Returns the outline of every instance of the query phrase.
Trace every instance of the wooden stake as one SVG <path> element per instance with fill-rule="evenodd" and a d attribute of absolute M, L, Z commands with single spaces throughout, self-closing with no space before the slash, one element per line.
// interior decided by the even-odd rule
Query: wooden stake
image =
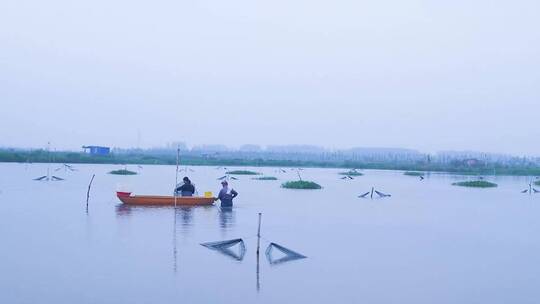
<path fill-rule="evenodd" d="M 88 186 L 87 194 L 86 205 L 86 211 L 88 212 L 89 196 L 90 191 L 91 187 L 92 184 L 95 176 L 95 174 L 93 174 L 93 175 L 90 182 Z"/>
<path fill-rule="evenodd" d="M 261 227 L 261 223 L 262 213 L 259 213 L 258 227 L 257 238 L 257 245 L 256 256 L 257 260 L 256 267 L 256 287 L 257 291 L 260 291 L 260 262 L 259 264 L 260 256 L 259 254 L 260 250 L 260 237 L 261 237 L 260 233 Z"/>
<path fill-rule="evenodd" d="M 372 187 L 371 192 L 371 199 L 373 199 L 374 187 Z"/>

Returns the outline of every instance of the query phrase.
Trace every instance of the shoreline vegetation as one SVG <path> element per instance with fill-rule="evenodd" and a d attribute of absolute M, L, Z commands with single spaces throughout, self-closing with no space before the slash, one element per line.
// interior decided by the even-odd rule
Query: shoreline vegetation
<path fill-rule="evenodd" d="M 283 160 L 243 159 L 238 159 L 201 156 L 196 157 L 191 156 L 182 158 L 182 165 L 202 166 L 275 167 L 332 168 L 393 170 L 417 172 L 433 172 L 468 175 L 497 175 L 520 176 L 540 176 L 540 166 L 507 166 L 500 164 L 488 164 L 481 166 L 474 166 L 458 165 L 423 162 L 414 163 L 386 162 L 373 163 L 352 161 L 317 161 Z M 48 152 L 42 149 L 29 151 L 0 149 L 0 162 L 31 163 L 50 163 L 91 164 L 129 164 L 152 165 L 176 165 L 176 155 L 147 155 L 140 153 L 112 154 L 105 156 L 93 156 L 88 154 L 75 152 Z"/>
<path fill-rule="evenodd" d="M 264 177 L 251 178 L 254 180 L 261 180 L 265 181 L 272 180 L 279 180 L 275 177 L 271 176 L 262 176 Z"/>
<path fill-rule="evenodd" d="M 306 181 L 301 180 L 297 181 L 289 181 L 282 184 L 281 187 L 287 189 L 297 189 L 308 190 L 312 190 L 323 189 L 321 188 L 323 187 L 316 183 L 311 181 Z"/>
<path fill-rule="evenodd" d="M 466 181 L 453 183 L 452 185 L 457 186 L 467 187 L 480 188 L 489 188 L 498 187 L 498 185 L 494 183 L 491 182 L 478 180 L 479 181 Z"/>
<path fill-rule="evenodd" d="M 364 174 L 360 172 L 358 172 L 358 171 L 354 169 L 346 172 L 340 172 L 339 175 L 350 176 L 363 176 Z"/>

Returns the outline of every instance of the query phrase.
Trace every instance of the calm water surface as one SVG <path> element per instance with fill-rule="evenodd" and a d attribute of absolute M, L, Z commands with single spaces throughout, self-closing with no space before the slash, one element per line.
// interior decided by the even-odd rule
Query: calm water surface
<path fill-rule="evenodd" d="M 0 164 L 0 303 L 377 303 L 540 303 L 540 196 L 520 194 L 530 180 L 525 177 L 507 177 L 487 178 L 500 184 L 497 189 L 471 189 L 455 187 L 449 184 L 467 177 L 433 174 L 423 181 L 392 171 L 364 171 L 365 175 L 350 181 L 340 180 L 337 169 L 304 169 L 302 178 L 319 182 L 325 188 L 317 191 L 286 190 L 279 187 L 281 182 L 297 178 L 294 172 L 280 173 L 274 168 L 253 169 L 277 177 L 280 181 L 258 181 L 244 176 L 231 184 L 239 193 L 233 212 L 223 212 L 217 207 L 179 208 L 123 207 L 114 195 L 119 187 L 140 194 L 169 194 L 174 184 L 174 166 L 127 167 L 141 172 L 136 176 L 112 176 L 106 172 L 122 167 L 111 165 L 74 165 L 79 171 L 69 172 L 62 169 L 53 173 L 67 180 L 56 182 L 38 182 L 31 179 L 46 174 L 47 164 Z M 198 245 L 204 242 L 225 240 L 243 237 L 247 249 L 244 259 L 240 261 Z M 188 173 L 200 192 L 220 190 L 218 179 L 225 171 L 211 167 L 189 167 L 194 171 Z M 264 251 L 271 241 L 306 255 L 307 259 L 272 265 L 266 259 Z M 262 252 L 257 276 L 256 240 L 258 212 L 262 212 Z M 358 199 L 358 195 L 373 187 L 394 196 L 383 199 Z M 85 211 L 86 190 L 92 174 L 97 174 L 91 191 L 89 213 Z"/>

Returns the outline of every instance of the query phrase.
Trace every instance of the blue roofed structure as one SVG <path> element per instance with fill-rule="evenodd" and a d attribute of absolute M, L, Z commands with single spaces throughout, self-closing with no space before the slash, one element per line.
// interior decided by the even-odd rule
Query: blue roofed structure
<path fill-rule="evenodd" d="M 96 155 L 100 156 L 109 155 L 110 153 L 110 147 L 98 146 L 83 146 L 82 148 L 88 153 L 91 155 Z"/>

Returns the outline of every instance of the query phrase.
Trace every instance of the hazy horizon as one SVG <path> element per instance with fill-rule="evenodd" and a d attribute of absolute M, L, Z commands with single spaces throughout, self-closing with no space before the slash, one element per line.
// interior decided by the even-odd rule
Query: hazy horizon
<path fill-rule="evenodd" d="M 540 6 L 538 1 L 454 1 L 450 3 L 435 1 L 287 1 L 255 2 L 242 0 L 182 2 L 172 1 L 109 1 L 75 2 L 66 0 L 36 1 L 5 0 L 0 3 L 0 146 L 44 148 L 49 140 L 56 149 L 76 150 L 85 145 L 151 148 L 175 141 L 183 141 L 193 145 L 213 143 L 236 147 L 246 143 L 265 145 L 307 144 L 337 149 L 356 147 L 389 147 L 415 149 L 424 152 L 464 150 L 521 155 L 540 155 L 540 147 L 535 140 L 540 134 L 537 124 L 540 95 L 540 21 L 536 16 Z"/>

